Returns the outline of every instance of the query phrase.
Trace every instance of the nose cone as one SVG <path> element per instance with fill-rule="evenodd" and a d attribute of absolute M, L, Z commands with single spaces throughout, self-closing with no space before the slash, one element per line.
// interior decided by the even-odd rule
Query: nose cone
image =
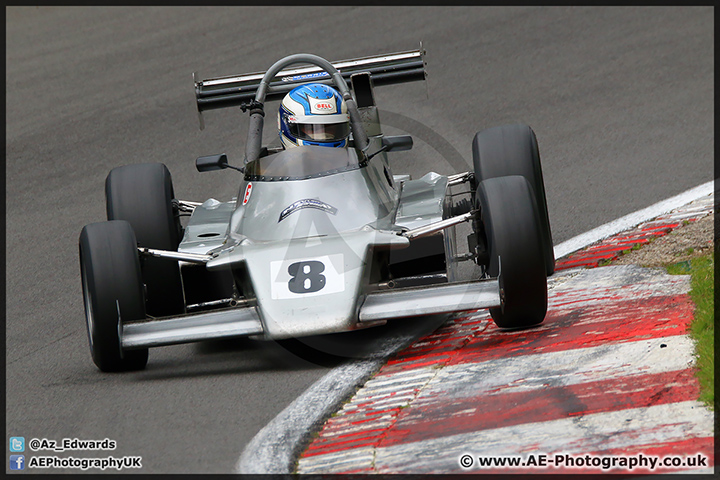
<path fill-rule="evenodd" d="M 381 245 L 385 248 L 401 248 L 408 245 L 408 240 L 395 234 L 379 232 L 369 227 L 341 234 L 278 241 L 267 243 L 244 243 L 207 263 L 208 269 L 237 268 L 232 265 L 244 264 L 247 283 L 257 301 L 257 309 L 266 337 L 276 339 L 346 331 L 355 329 L 358 325 L 358 302 L 368 282 L 368 258 L 373 246 Z"/>
<path fill-rule="evenodd" d="M 264 326 L 267 337 L 278 339 L 350 330 L 357 322 L 357 300 L 363 285 L 368 246 L 367 235 L 346 234 L 340 235 L 315 237 L 277 242 L 272 245 L 255 244 L 245 249 L 247 269 L 257 300 L 259 314 Z"/>

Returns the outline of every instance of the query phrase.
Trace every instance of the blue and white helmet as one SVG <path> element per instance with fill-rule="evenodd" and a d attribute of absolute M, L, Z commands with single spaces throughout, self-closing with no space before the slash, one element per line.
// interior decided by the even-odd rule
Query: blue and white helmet
<path fill-rule="evenodd" d="M 278 126 L 280 138 L 284 147 L 288 148 L 303 145 L 312 145 L 332 147 L 346 147 L 348 143 L 348 137 L 350 133 L 349 118 L 346 105 L 339 93 L 332 87 L 322 84 L 311 83 L 299 86 L 290 91 L 283 99 L 278 114 Z"/>

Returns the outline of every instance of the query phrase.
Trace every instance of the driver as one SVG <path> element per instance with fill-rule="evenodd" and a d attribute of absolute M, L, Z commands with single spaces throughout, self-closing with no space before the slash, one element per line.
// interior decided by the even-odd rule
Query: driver
<path fill-rule="evenodd" d="M 313 145 L 331 147 L 347 147 L 350 131 L 349 118 L 346 105 L 339 93 L 333 88 L 323 84 L 312 83 L 299 86 L 290 91 L 283 99 L 278 114 L 278 128 L 281 142 L 286 149 L 302 145 Z"/>

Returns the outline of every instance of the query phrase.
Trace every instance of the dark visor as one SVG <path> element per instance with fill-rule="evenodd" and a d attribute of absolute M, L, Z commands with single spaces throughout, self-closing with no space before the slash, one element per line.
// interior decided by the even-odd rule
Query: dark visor
<path fill-rule="evenodd" d="M 336 141 L 344 139 L 348 137 L 350 132 L 349 124 L 345 122 L 344 123 L 324 124 L 308 124 L 288 122 L 288 126 L 291 134 L 298 139 L 310 141 L 321 142 Z"/>

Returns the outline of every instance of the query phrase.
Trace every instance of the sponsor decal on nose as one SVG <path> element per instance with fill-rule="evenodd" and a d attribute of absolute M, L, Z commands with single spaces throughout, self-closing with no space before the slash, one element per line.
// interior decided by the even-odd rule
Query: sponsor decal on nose
<path fill-rule="evenodd" d="M 247 204 L 250 198 L 251 193 L 252 189 L 252 182 L 249 182 L 247 185 L 246 190 L 244 195 L 242 204 L 245 205 Z"/>

